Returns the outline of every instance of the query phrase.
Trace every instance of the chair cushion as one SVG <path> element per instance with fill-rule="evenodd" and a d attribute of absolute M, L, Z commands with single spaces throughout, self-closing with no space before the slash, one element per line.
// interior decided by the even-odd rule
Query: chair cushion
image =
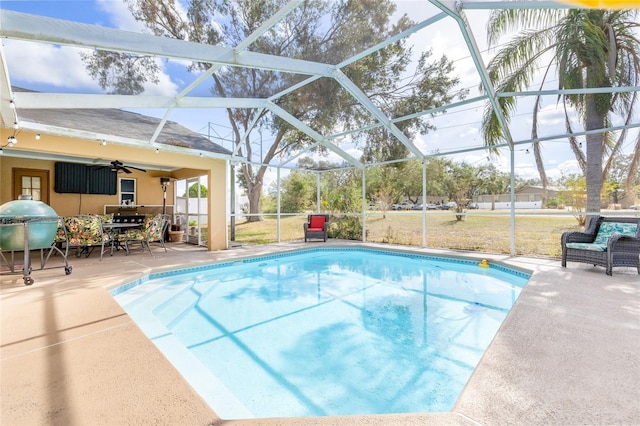
<path fill-rule="evenodd" d="M 142 230 L 141 229 L 137 229 L 133 228 L 135 229 L 127 229 L 124 233 L 119 235 L 119 239 L 123 240 L 127 239 L 130 240 L 144 240 L 146 237 Z"/>
<path fill-rule="evenodd" d="M 147 233 L 147 240 L 152 241 L 159 239 L 161 235 L 162 227 L 162 217 L 159 213 L 158 215 L 151 217 L 146 223 L 145 221 L 144 229 Z"/>
<path fill-rule="evenodd" d="M 568 248 L 584 250 L 597 251 L 606 251 L 607 249 L 607 244 L 583 243 L 567 243 L 566 246 Z"/>
<path fill-rule="evenodd" d="M 108 241 L 108 235 L 102 233 L 102 229 L 101 216 L 97 215 L 86 215 L 66 218 L 69 235 L 69 244 L 72 246 L 84 246 L 100 244 L 104 241 Z"/>
<path fill-rule="evenodd" d="M 629 236 L 635 236 L 637 229 L 637 224 L 629 223 L 603 222 L 600 226 L 598 233 L 593 243 L 594 244 L 600 245 L 604 244 L 606 250 L 607 239 L 612 235 L 617 234 L 621 234 Z"/>
<path fill-rule="evenodd" d="M 58 220 L 58 224 L 56 236 L 54 241 L 57 243 L 62 242 L 66 242 L 67 238 L 67 234 L 65 229 L 66 225 L 66 219 L 64 218 L 59 218 Z"/>
<path fill-rule="evenodd" d="M 311 218 L 309 226 L 309 230 L 323 230 L 325 221 L 325 217 L 323 216 L 311 216 Z"/>

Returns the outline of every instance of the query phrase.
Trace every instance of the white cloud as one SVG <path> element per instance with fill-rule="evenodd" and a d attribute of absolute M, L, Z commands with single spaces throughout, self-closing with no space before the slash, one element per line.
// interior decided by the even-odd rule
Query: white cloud
<path fill-rule="evenodd" d="M 582 172 L 577 161 L 578 160 L 568 160 L 559 164 L 556 168 L 552 169 L 547 172 L 548 176 L 553 179 L 557 179 L 563 175 L 582 174 Z"/>
<path fill-rule="evenodd" d="M 16 40 L 6 40 L 4 49 L 10 74 L 12 78 L 12 84 L 29 88 L 39 84 L 51 85 L 55 87 L 86 92 L 103 92 L 98 83 L 87 73 L 79 53 L 86 50 L 73 47 L 33 43 Z M 173 96 L 177 93 L 179 88 L 167 73 L 159 73 L 159 84 L 145 83 L 145 95 Z M 158 62 L 162 66 L 160 58 Z"/>
<path fill-rule="evenodd" d="M 463 131 L 459 133 L 459 137 L 463 139 L 473 139 L 476 143 L 473 145 L 478 145 L 477 141 L 478 142 L 481 142 L 482 140 L 479 129 L 476 127 L 468 127 L 463 130 Z"/>
<path fill-rule="evenodd" d="M 564 110 L 561 106 L 554 103 L 543 106 L 538 115 L 538 122 L 540 127 L 544 127 L 546 126 L 553 127 L 561 133 L 566 132 L 565 127 L 565 115 Z M 568 106 L 567 111 L 570 117 L 575 116 L 575 112 L 572 107 Z M 572 122 L 572 127 L 577 128 L 581 127 L 580 124 L 573 119 Z"/>
<path fill-rule="evenodd" d="M 514 167 L 515 173 L 518 177 L 525 179 L 539 179 L 540 176 L 537 169 L 533 163 L 516 163 Z M 508 172 L 509 172 L 508 168 L 507 170 L 502 170 Z"/>
<path fill-rule="evenodd" d="M 178 85 L 171 80 L 171 76 L 164 72 L 160 72 L 158 76 L 159 80 L 157 84 L 149 83 L 145 83 L 144 88 L 144 95 L 170 96 L 174 96 L 178 93 L 179 89 Z M 156 62 L 161 66 L 162 66 L 161 60 L 157 58 Z"/>
<path fill-rule="evenodd" d="M 16 40 L 5 40 L 5 50 L 6 62 L 13 80 L 12 84 L 20 85 L 25 83 L 36 84 L 47 84 L 64 88 L 77 88 L 92 91 L 100 91 L 99 86 L 87 73 L 79 55 L 80 49 L 64 46 L 56 46 L 37 43 L 32 43 Z"/>
<path fill-rule="evenodd" d="M 101 10 L 106 13 L 110 24 L 119 29 L 140 33 L 145 32 L 145 26 L 143 23 L 136 21 L 132 14 L 128 9 L 124 1 L 102 0 L 97 0 L 96 3 Z"/>

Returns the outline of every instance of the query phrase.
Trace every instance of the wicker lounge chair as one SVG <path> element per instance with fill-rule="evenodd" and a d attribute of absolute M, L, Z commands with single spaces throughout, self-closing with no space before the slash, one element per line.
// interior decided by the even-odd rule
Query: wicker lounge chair
<path fill-rule="evenodd" d="M 318 238 L 323 239 L 326 243 L 327 239 L 327 232 L 329 220 L 329 214 L 309 214 L 308 217 L 308 221 L 302 226 L 304 227 L 305 241 L 306 243 L 308 238 Z"/>
<path fill-rule="evenodd" d="M 585 232 L 566 232 L 561 236 L 562 250 L 562 266 L 566 267 L 567 261 L 586 263 L 606 267 L 606 275 L 612 275 L 612 268 L 621 266 L 636 267 L 640 275 L 640 218 L 624 217 L 612 217 L 594 216 Z"/>

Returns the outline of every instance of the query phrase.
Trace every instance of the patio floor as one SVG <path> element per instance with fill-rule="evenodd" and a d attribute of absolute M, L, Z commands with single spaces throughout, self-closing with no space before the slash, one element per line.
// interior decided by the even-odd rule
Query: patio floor
<path fill-rule="evenodd" d="M 107 293 L 109 289 L 156 270 L 306 247 L 363 243 L 343 242 L 315 243 L 292 242 L 212 252 L 187 244 L 169 243 L 167 254 L 156 246 L 153 254 L 136 252 L 126 257 L 121 251 L 100 261 L 96 252 L 90 258 L 69 258 L 74 272 L 66 277 L 62 268 L 49 268 L 61 264 L 58 257 L 44 270 L 33 270 L 34 285 L 25 286 L 21 275 L 2 275 L 0 289 L 1 332 L 0 425 L 48 424 L 79 425 L 151 424 L 164 425 L 238 425 L 242 424 L 317 425 L 393 425 L 608 424 L 640 424 L 640 276 L 632 268 L 615 268 L 613 277 L 605 276 L 604 269 L 576 263 L 563 270 L 559 260 L 486 255 L 482 257 L 535 271 L 451 412 L 434 414 L 336 417 L 233 421 L 219 419 Z M 478 253 L 456 253 L 444 250 L 414 249 L 419 252 L 481 257 Z M 413 250 L 406 246 L 366 244 L 370 246 Z"/>

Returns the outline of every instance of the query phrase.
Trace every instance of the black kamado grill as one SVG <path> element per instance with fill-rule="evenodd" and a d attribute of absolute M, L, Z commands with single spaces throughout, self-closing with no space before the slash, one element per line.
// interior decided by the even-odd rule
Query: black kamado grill
<path fill-rule="evenodd" d="M 34 281 L 31 277 L 31 267 L 30 250 L 55 250 L 63 256 L 65 274 L 69 275 L 73 268 L 68 265 L 66 256 L 58 247 L 53 244 L 57 233 L 58 221 L 57 213 L 48 205 L 39 201 L 34 201 L 30 195 L 21 195 L 19 200 L 11 201 L 0 206 L 0 255 L 9 267 L 9 272 L 15 273 L 14 252 L 24 252 L 23 272 L 25 285 L 31 285 Z M 41 269 L 44 269 L 45 261 L 41 251 Z M 4 253 L 9 253 L 11 261 L 7 261 Z"/>

